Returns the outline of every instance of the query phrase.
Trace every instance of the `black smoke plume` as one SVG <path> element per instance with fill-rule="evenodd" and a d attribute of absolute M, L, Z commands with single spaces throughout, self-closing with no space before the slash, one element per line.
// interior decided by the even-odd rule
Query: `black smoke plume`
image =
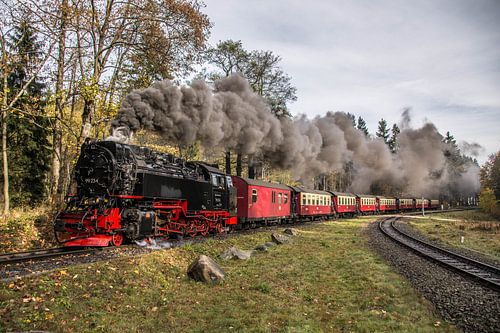
<path fill-rule="evenodd" d="M 416 129 L 410 127 L 410 110 L 403 112 L 397 153 L 393 154 L 382 140 L 367 137 L 352 125 L 352 121 L 342 112 L 330 112 L 310 120 L 304 115 L 291 119 L 287 118 L 279 119 L 272 115 L 268 106 L 260 96 L 253 92 L 247 81 L 238 74 L 216 81 L 214 90 L 202 81 L 195 81 L 189 86 L 179 87 L 168 81 L 159 82 L 148 88 L 136 90 L 127 95 L 117 116 L 112 124 L 113 128 L 129 128 L 132 133 L 140 129 L 156 131 L 171 142 L 182 145 L 189 145 L 199 140 L 204 147 L 214 147 L 250 155 L 259 155 L 276 167 L 291 170 L 294 177 L 308 183 L 317 175 L 341 169 L 350 162 L 356 172 L 349 190 L 358 193 L 368 193 L 377 185 L 388 187 L 401 194 L 435 196 L 452 190 L 472 193 L 478 189 L 478 167 L 471 163 L 464 166 L 459 174 L 453 173 L 444 152 L 449 148 L 433 124 L 429 123 Z"/>

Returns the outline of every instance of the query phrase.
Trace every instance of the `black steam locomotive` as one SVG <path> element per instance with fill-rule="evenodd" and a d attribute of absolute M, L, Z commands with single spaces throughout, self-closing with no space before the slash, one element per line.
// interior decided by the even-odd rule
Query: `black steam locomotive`
<path fill-rule="evenodd" d="M 88 141 L 81 147 L 81 153 L 76 165 L 75 176 L 77 187 L 77 194 L 69 198 L 66 208 L 57 216 L 54 223 L 57 239 L 69 246 L 95 246 L 120 245 L 125 237 L 129 239 L 175 234 L 188 235 L 219 233 L 223 231 L 224 227 L 236 223 L 236 191 L 232 184 L 231 178 L 215 167 L 201 162 L 187 162 L 172 155 L 158 152 L 145 147 L 129 145 L 112 141 Z"/>

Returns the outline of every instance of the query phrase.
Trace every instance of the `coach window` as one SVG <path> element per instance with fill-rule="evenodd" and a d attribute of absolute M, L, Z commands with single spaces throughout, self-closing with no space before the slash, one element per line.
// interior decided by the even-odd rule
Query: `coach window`
<path fill-rule="evenodd" d="M 257 201 L 257 189 L 253 189 L 252 192 L 252 203 L 256 203 Z"/>
<path fill-rule="evenodd" d="M 274 191 L 272 191 L 272 194 L 271 199 L 272 203 L 275 203 L 276 201 L 276 192 Z"/>
<path fill-rule="evenodd" d="M 280 191 L 278 194 L 278 203 L 281 204 L 282 204 L 282 194 Z"/>
<path fill-rule="evenodd" d="M 285 193 L 284 196 L 284 203 L 287 204 L 288 202 L 288 193 Z"/>

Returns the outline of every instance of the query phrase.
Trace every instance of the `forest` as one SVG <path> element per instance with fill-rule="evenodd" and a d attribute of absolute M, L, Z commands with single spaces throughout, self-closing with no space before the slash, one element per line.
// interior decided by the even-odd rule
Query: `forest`
<path fill-rule="evenodd" d="M 279 119 L 292 117 L 289 106 L 297 99 L 297 91 L 290 76 L 281 67 L 281 56 L 270 50 L 247 50 L 240 40 L 225 40 L 211 46 L 208 41 L 214 23 L 204 12 L 205 4 L 198 0 L 127 0 L 123 1 L 103 0 L 0 0 L 0 35 L 0 87 L 2 142 L 2 192 L 1 197 L 4 218 L 10 215 L 12 210 L 43 206 L 49 211 L 57 210 L 64 202 L 64 197 L 71 191 L 72 173 L 82 143 L 88 138 L 103 139 L 110 135 L 110 124 L 116 116 L 125 97 L 133 90 L 149 87 L 155 82 L 168 79 L 177 84 L 184 84 L 200 78 L 211 83 L 237 72 L 247 79 L 253 91 L 263 98 L 273 116 Z M 274 168 L 262 157 L 245 155 L 236 151 L 208 150 L 196 143 L 185 145 L 167 141 L 154 133 L 139 131 L 134 138 L 136 143 L 171 152 L 184 158 L 208 161 L 236 174 L 293 184 L 297 182 L 287 171 Z M 384 119 L 379 120 L 377 131 L 371 135 L 363 117 L 345 113 L 352 121 L 352 125 L 366 136 L 382 140 L 393 153 L 397 153 L 400 130 L 397 123 L 391 124 Z M 356 171 L 347 161 L 342 168 L 314 177 L 315 187 L 341 191 L 348 190 Z M 493 203 L 499 196 L 499 172 L 500 158 L 498 153 L 490 158 L 480 172 L 483 189 Z M 462 153 L 452 133 L 448 132 L 441 138 L 450 148 L 444 152 L 452 172 L 460 173 L 466 164 L 478 165 L 477 160 Z M 460 195 L 451 193 L 447 200 L 461 200 Z"/>

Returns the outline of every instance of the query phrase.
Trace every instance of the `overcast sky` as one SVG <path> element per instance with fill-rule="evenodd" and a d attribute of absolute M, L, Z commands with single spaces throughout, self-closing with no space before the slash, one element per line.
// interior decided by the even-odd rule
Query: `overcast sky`
<path fill-rule="evenodd" d="M 377 121 L 383 117 L 390 123 L 398 122 L 403 108 L 412 107 L 413 126 L 419 126 L 427 119 L 436 124 L 442 134 L 449 130 L 457 139 L 481 144 L 485 149 L 478 159 L 483 162 L 487 155 L 500 149 L 500 0 L 434 0 L 394 1 L 282 0 L 237 0 L 207 0 L 205 11 L 214 23 L 210 41 L 214 46 L 218 41 L 228 39 L 241 40 L 247 50 L 271 50 L 282 57 L 282 68 L 292 76 L 292 82 L 297 88 L 298 100 L 290 106 L 294 115 L 304 113 L 311 117 L 330 111 L 350 112 L 365 119 L 372 134 L 376 131 Z"/>

